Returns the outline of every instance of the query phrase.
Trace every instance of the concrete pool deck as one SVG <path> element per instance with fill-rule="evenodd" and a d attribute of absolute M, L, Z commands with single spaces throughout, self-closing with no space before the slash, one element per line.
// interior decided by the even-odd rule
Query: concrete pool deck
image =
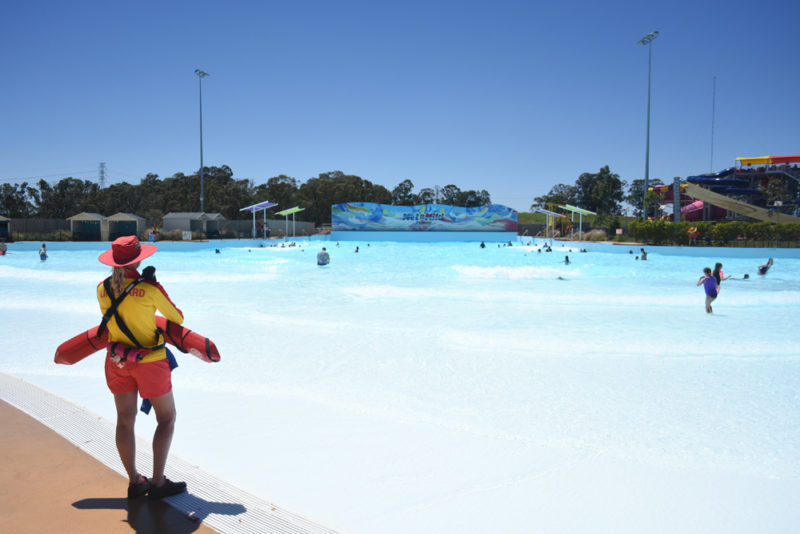
<path fill-rule="evenodd" d="M 167 466 L 168 476 L 176 480 L 186 480 L 190 492 L 158 501 L 151 501 L 146 498 L 130 500 L 125 497 L 126 480 L 116 455 L 113 425 L 65 400 L 17 378 L 0 372 L 0 457 L 4 458 L 0 466 L 0 531 L 20 534 L 59 531 L 112 534 L 134 531 L 141 534 L 228 533 L 306 533 L 333 534 L 331 530 L 242 491 L 172 456 Z M 148 445 L 137 436 L 137 464 L 144 466 L 153 465 Z"/>
<path fill-rule="evenodd" d="M 87 533 L 125 533 L 133 531 L 144 534 L 168 533 L 173 534 L 216 532 L 201 523 L 192 521 L 163 501 L 150 501 L 144 498 L 129 501 L 124 495 L 126 478 L 96 460 L 44 425 L 6 402 L 0 402 L 0 455 L 4 460 L 0 465 L 0 531 L 24 534 L 57 530 Z"/>

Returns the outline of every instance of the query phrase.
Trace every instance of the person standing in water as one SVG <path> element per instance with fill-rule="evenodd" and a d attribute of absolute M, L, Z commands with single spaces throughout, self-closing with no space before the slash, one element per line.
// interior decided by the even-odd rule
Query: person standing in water
<path fill-rule="evenodd" d="M 105 364 L 105 374 L 108 387 L 114 397 L 117 415 L 116 430 L 116 444 L 120 458 L 129 478 L 128 498 L 136 498 L 147 494 L 151 500 L 185 492 L 186 482 L 174 482 L 167 479 L 164 472 L 174 430 L 176 411 L 171 382 L 171 364 L 175 360 L 164 346 L 164 337 L 156 327 L 155 314 L 156 309 L 169 321 L 179 324 L 183 323 L 183 314 L 173 303 L 162 286 L 155 280 L 155 267 L 146 267 L 141 276 L 137 270 L 142 260 L 152 255 L 158 247 L 140 243 L 135 236 L 124 236 L 114 241 L 111 248 L 98 257 L 100 262 L 113 268 L 111 276 L 98 284 L 96 294 L 103 317 L 98 336 L 107 328 L 109 346 Z M 140 474 L 136 466 L 136 441 L 134 429 L 139 394 L 150 402 L 155 411 L 157 424 L 153 439 L 153 471 L 150 479 Z M 113 348 L 117 345 L 138 349 L 140 356 L 118 356 Z"/>
<path fill-rule="evenodd" d="M 328 252 L 327 252 L 325 247 L 323 247 L 321 251 L 317 253 L 317 263 L 320 267 L 321 266 L 327 265 L 330 261 L 330 257 Z"/>
<path fill-rule="evenodd" d="M 47 252 L 46 245 L 47 244 L 43 243 L 39 251 L 40 260 L 43 261 L 47 260 L 48 256 Z"/>
<path fill-rule="evenodd" d="M 713 277 L 715 278 L 717 285 L 717 293 L 719 293 L 721 288 L 721 281 L 727 280 L 731 278 L 731 275 L 725 277 L 722 271 L 722 267 L 723 267 L 722 263 L 717 262 L 714 269 L 713 273 Z"/>
<path fill-rule="evenodd" d="M 697 281 L 697 286 L 703 285 L 706 296 L 705 303 L 706 312 L 710 314 L 714 312 L 713 311 L 711 304 L 717 297 L 717 283 L 715 277 L 714 277 L 710 268 L 707 267 L 703 269 L 704 275 Z"/>

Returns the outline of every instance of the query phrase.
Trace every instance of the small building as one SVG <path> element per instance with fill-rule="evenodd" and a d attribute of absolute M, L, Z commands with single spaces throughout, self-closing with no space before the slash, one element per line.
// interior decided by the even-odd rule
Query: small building
<path fill-rule="evenodd" d="M 202 232 L 209 238 L 218 236 L 220 224 L 226 220 L 221 214 L 217 213 L 189 212 L 171 212 L 163 216 L 163 231 L 168 231 L 177 230 L 181 231 Z"/>
<path fill-rule="evenodd" d="M 105 216 L 95 213 L 87 212 L 83 212 L 66 219 L 70 222 L 70 230 L 72 241 L 109 241 L 109 227 L 108 220 Z"/>
<path fill-rule="evenodd" d="M 215 238 L 219 237 L 221 225 L 226 221 L 225 217 L 219 213 L 205 213 L 206 220 L 204 232 L 208 238 Z"/>
<path fill-rule="evenodd" d="M 11 239 L 11 229 L 10 224 L 11 220 L 8 218 L 0 215 L 0 240 L 4 240 L 6 241 Z"/>
<path fill-rule="evenodd" d="M 108 216 L 109 233 L 109 237 L 112 241 L 120 237 L 132 235 L 139 237 L 143 235 L 146 229 L 146 219 L 133 214 L 124 212 L 119 212 L 109 217 Z"/>

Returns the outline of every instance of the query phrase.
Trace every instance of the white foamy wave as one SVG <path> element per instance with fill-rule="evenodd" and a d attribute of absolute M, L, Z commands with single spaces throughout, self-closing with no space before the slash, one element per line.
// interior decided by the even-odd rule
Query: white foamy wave
<path fill-rule="evenodd" d="M 285 314 L 272 314 L 256 311 L 249 311 L 241 315 L 238 319 L 242 321 L 246 321 L 258 327 L 263 327 L 267 325 L 272 329 L 279 331 L 290 327 L 303 329 L 313 333 L 315 336 L 327 332 L 336 332 L 342 329 L 343 323 L 341 320 L 337 321 L 333 321 L 323 318 L 317 318 L 310 316 L 300 316 L 296 315 L 288 316 Z M 297 343 L 293 339 L 292 344 Z M 254 343 L 259 343 L 255 339 Z"/>
<path fill-rule="evenodd" d="M 263 270 L 256 272 L 249 271 L 237 272 L 192 272 L 188 271 L 180 272 L 169 272 L 169 284 L 186 284 L 206 283 L 210 282 L 217 283 L 233 282 L 231 283 L 248 282 L 267 281 L 275 279 L 279 273 L 279 269 L 277 265 L 260 265 L 259 263 L 258 268 Z M 251 262 L 250 266 L 254 266 Z"/>
<path fill-rule="evenodd" d="M 20 299 L 5 299 L 3 302 L 3 309 L 5 310 L 50 312 L 56 314 L 61 314 L 68 309 L 70 317 L 81 314 L 95 316 L 99 316 L 99 308 L 96 300 L 91 299 L 91 294 L 89 294 L 89 298 L 71 299 L 66 300 L 62 298 L 54 299 L 32 299 L 28 298 Z"/>
<path fill-rule="evenodd" d="M 465 276 L 473 278 L 494 279 L 507 279 L 516 280 L 520 279 L 555 278 L 566 275 L 574 277 L 580 273 L 579 269 L 571 270 L 567 270 L 554 267 L 524 266 L 495 266 L 487 267 L 475 266 L 455 265 L 451 267 L 456 271 Z"/>
<path fill-rule="evenodd" d="M 83 283 L 98 284 L 98 273 L 96 270 L 92 271 L 64 271 L 37 269 L 24 268 L 9 266 L 0 266 L 0 278 L 10 278 L 15 279 L 57 282 L 67 281 L 77 283 Z"/>
<path fill-rule="evenodd" d="M 342 289 L 344 293 L 361 298 L 374 299 L 410 300 L 416 302 L 420 299 L 451 299 L 460 300 L 493 301 L 520 300 L 528 297 L 517 291 L 494 290 L 481 292 L 473 288 L 459 288 L 461 289 L 405 287 L 390 285 L 364 285 L 362 286 L 350 286 Z"/>

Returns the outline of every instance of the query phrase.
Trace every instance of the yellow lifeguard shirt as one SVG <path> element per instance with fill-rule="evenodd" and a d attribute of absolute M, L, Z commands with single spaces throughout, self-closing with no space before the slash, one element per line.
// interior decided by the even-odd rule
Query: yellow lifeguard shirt
<path fill-rule="evenodd" d="M 155 318 L 156 309 L 168 320 L 177 324 L 183 324 L 183 314 L 172 302 L 164 289 L 159 283 L 145 280 L 136 285 L 121 302 L 117 310 L 128 328 L 139 343 L 145 347 L 153 347 L 163 343 L 163 337 L 157 334 Z M 109 343 L 118 342 L 131 347 L 136 347 L 135 343 L 125 335 L 119 327 L 113 313 L 107 324 Z M 102 281 L 97 287 L 97 296 L 102 315 L 106 312 L 111 305 L 111 300 L 106 292 Z M 160 360 L 166 358 L 166 350 L 162 347 L 146 355 L 140 362 L 148 362 Z M 124 289 L 140 277 L 139 273 L 132 269 L 127 269 L 125 273 Z"/>

